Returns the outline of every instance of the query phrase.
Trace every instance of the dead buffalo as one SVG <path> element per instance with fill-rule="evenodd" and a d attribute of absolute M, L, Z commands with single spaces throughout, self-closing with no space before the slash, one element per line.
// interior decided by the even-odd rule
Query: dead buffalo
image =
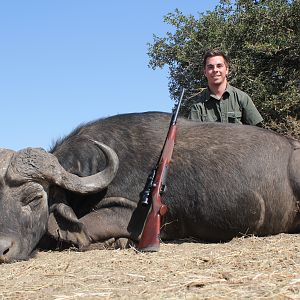
<path fill-rule="evenodd" d="M 16 152 L 1 148 L 0 157 L 0 262 L 7 262 L 28 258 L 39 243 L 44 247 L 73 246 L 86 249 L 98 243 L 114 238 L 124 238 L 137 242 L 148 210 L 138 203 L 148 175 L 157 162 L 169 125 L 170 114 L 152 112 L 120 115 L 98 120 L 81 126 L 65 138 L 57 142 L 49 153 L 41 149 L 29 148 Z M 179 118 L 176 143 L 168 179 L 168 188 L 163 198 L 169 210 L 162 220 L 161 239 L 168 240 L 190 237 L 207 241 L 226 241 L 243 234 L 254 234 L 260 236 L 275 234 L 282 232 L 294 233 L 299 231 L 300 169 L 300 143 L 267 130 L 245 125 L 194 122 Z"/>

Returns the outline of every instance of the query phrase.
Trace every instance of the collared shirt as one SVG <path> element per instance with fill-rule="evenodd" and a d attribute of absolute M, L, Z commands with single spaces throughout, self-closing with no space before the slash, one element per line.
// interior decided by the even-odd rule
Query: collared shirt
<path fill-rule="evenodd" d="M 214 95 L 208 88 L 203 91 L 196 99 L 197 102 L 192 106 L 189 115 L 189 119 L 198 121 L 207 122 L 216 122 L 235 123 L 244 124 L 255 125 L 263 121 L 262 117 L 258 111 L 250 97 L 244 92 L 228 84 L 226 89 L 221 98 L 221 99 Z"/>

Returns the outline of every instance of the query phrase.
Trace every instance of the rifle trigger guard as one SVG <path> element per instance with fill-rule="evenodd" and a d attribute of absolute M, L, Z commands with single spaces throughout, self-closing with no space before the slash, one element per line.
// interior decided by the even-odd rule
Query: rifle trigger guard
<path fill-rule="evenodd" d="M 168 187 L 164 184 L 162 184 L 160 192 L 161 195 L 166 192 L 167 188 Z"/>

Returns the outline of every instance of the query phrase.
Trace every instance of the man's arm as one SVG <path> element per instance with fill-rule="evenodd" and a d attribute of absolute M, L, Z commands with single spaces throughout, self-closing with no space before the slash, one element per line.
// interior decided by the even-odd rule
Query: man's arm
<path fill-rule="evenodd" d="M 241 100 L 242 106 L 242 121 L 244 124 L 261 126 L 263 119 L 261 115 L 257 109 L 251 98 L 246 94 L 245 94 L 243 98 L 244 98 L 242 102 Z"/>

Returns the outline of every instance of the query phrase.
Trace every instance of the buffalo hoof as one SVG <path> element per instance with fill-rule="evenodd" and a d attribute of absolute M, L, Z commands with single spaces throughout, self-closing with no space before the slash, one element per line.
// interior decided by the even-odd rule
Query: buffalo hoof
<path fill-rule="evenodd" d="M 132 240 L 125 238 L 111 238 L 103 242 L 99 242 L 93 243 L 85 247 L 83 247 L 79 249 L 80 251 L 97 250 L 107 250 L 124 249 L 132 247 L 136 246 L 135 245 L 135 244 Z"/>

